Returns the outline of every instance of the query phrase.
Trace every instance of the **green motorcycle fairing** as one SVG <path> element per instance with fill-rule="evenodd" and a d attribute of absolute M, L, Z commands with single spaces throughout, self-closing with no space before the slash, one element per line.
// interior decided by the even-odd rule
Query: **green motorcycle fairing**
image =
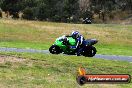
<path fill-rule="evenodd" d="M 66 53 L 71 53 L 75 51 L 75 49 L 70 49 L 65 45 L 62 43 L 64 42 L 58 39 L 56 39 L 55 43 L 53 44 L 58 46 Z M 76 46 L 76 40 L 71 37 L 67 37 L 69 41 L 69 44 L 72 46 Z"/>

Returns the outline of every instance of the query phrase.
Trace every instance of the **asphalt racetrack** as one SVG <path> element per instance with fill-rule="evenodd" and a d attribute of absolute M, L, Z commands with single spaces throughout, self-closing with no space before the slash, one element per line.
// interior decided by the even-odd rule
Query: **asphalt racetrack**
<path fill-rule="evenodd" d="M 23 49 L 15 48 L 11 48 L 1 47 L 0 50 L 0 52 L 21 52 L 34 53 L 41 53 L 50 54 L 48 50 L 43 50 L 29 49 Z M 107 55 L 97 54 L 93 57 L 96 58 L 103 59 L 112 60 L 116 60 L 125 61 L 132 62 L 132 56 L 124 56 L 120 55 L 122 56 L 114 55 Z"/>

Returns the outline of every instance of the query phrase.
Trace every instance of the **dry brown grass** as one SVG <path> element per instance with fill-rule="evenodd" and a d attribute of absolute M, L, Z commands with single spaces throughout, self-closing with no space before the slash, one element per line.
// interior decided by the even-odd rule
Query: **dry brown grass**
<path fill-rule="evenodd" d="M 0 56 L 0 64 L 8 62 L 21 62 L 25 61 L 25 59 L 16 57 L 10 56 Z"/>
<path fill-rule="evenodd" d="M 23 41 L 34 42 L 39 43 L 37 42 L 46 43 L 52 44 L 55 40 L 57 38 L 62 35 L 66 35 L 71 33 L 74 30 L 78 30 L 86 39 L 89 38 L 95 38 L 99 40 L 99 44 L 109 44 L 126 45 L 131 45 L 132 43 L 132 26 L 130 25 L 123 25 L 105 24 L 93 24 L 89 25 L 83 24 L 71 24 L 63 23 L 45 22 L 32 21 L 20 20 L 0 20 L 0 24 L 3 26 L 4 24 L 4 27 L 6 30 L 5 34 L 1 33 L 0 32 L 0 37 L 9 40 L 16 40 Z"/>

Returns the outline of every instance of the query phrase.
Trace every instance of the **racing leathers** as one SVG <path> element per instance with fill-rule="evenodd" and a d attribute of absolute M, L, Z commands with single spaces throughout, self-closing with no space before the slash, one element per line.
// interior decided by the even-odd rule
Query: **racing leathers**
<path fill-rule="evenodd" d="M 76 46 L 71 46 L 71 48 L 76 49 L 78 50 L 81 46 L 84 40 L 84 38 L 81 34 L 79 37 L 75 39 L 76 41 Z"/>

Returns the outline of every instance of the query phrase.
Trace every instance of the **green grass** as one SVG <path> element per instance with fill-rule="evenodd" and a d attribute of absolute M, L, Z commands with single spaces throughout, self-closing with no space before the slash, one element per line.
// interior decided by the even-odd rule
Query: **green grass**
<path fill-rule="evenodd" d="M 111 55 L 116 54 L 114 55 L 119 55 L 132 56 L 132 46 L 130 45 L 114 45 L 110 44 L 112 45 L 103 44 L 101 45 L 96 45 L 97 51 L 98 54 L 102 54 Z"/>
<path fill-rule="evenodd" d="M 88 84 L 83 86 L 79 86 L 76 81 L 76 77 L 78 70 L 78 68 L 82 65 L 87 71 L 87 73 L 91 74 L 128 74 L 132 75 L 132 63 L 127 62 L 123 61 L 117 61 L 107 60 L 92 58 L 81 57 L 71 56 L 57 55 L 43 54 L 39 54 L 19 53 L 2 53 L 1 51 L 0 56 L 3 55 L 13 57 L 26 59 L 23 61 L 17 62 L 13 62 L 7 61 L 9 62 L 0 63 L 0 87 L 3 88 L 7 88 L 9 87 L 14 88 L 12 87 L 19 88 L 64 88 L 109 88 L 130 88 L 132 87 L 132 83 L 128 84 Z"/>
<path fill-rule="evenodd" d="M 46 43 L 48 44 L 44 43 L 36 43 L 32 42 L 34 43 L 30 42 L 19 42 L 13 41 L 15 42 L 11 41 L 13 42 L 0 42 L 0 46 L 2 47 L 6 47 L 11 48 L 11 47 L 16 48 L 20 48 L 33 49 L 37 49 L 41 50 L 44 49 L 48 49 L 50 46 L 50 44 Z"/>
<path fill-rule="evenodd" d="M 1 18 L 0 23 L 0 47 L 7 47 L 24 48 L 43 49 L 47 49 L 54 43 L 55 39 L 62 35 L 67 34 L 69 34 L 73 31 L 71 30 L 76 30 L 80 31 L 83 36 L 87 39 L 88 38 L 95 38 L 99 40 L 99 42 L 96 46 L 99 54 L 109 54 L 124 55 L 128 55 L 132 56 L 132 29 L 132 25 L 106 24 L 93 24 L 89 25 L 83 24 L 72 24 L 62 23 L 44 22 L 32 21 L 28 21 L 22 20 L 24 21 L 16 20 L 2 20 Z"/>

